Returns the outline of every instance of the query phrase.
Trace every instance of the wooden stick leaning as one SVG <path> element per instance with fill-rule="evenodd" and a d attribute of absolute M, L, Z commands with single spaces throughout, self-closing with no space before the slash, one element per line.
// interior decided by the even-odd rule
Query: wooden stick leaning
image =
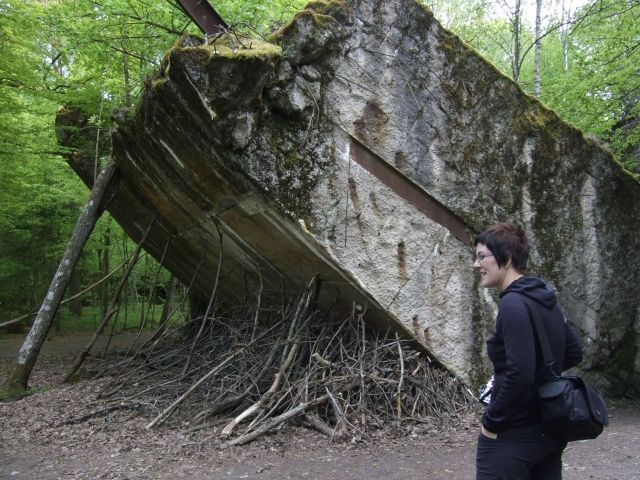
<path fill-rule="evenodd" d="M 236 357 L 246 349 L 244 347 L 237 350 L 203 376 L 196 382 L 183 394 L 168 407 L 164 410 L 151 422 L 145 427 L 149 429 L 165 420 L 174 409 L 190 395 L 205 381 L 227 365 L 229 363 Z"/>
<path fill-rule="evenodd" d="M 80 367 L 107 324 L 119 307 L 119 298 L 129 276 L 136 264 L 143 245 L 149 233 L 157 218 L 157 215 L 155 215 L 143 235 L 130 259 L 129 263 L 118 285 L 110 303 L 105 313 L 101 322 L 96 329 L 92 337 L 83 350 L 76 358 L 72 367 L 63 380 L 64 383 L 69 382 L 72 377 Z"/>
<path fill-rule="evenodd" d="M 397 332 L 395 336 L 397 345 L 400 364 L 400 378 L 398 384 L 396 397 L 397 407 L 397 417 L 400 418 L 402 413 L 402 400 L 401 398 L 402 388 L 404 384 L 404 359 L 402 349 L 399 338 Z"/>
<path fill-rule="evenodd" d="M 261 380 L 271 366 L 275 356 L 279 342 L 275 342 L 270 352 L 259 373 L 253 381 L 253 384 L 237 395 L 225 398 L 217 402 L 205 411 L 199 413 L 194 419 L 194 423 L 202 423 L 209 417 L 237 406 L 249 395 L 255 384 Z M 228 423 L 226 421 L 222 423 Z"/>
<path fill-rule="evenodd" d="M 223 368 L 241 353 L 245 351 L 252 343 L 241 347 L 217 365 L 206 374 L 193 384 L 190 388 L 168 407 L 164 410 L 151 422 L 145 428 L 149 429 L 165 420 L 173 410 L 198 388 L 204 382 Z M 257 341 L 282 323 L 281 322 L 277 322 L 254 340 Z"/>
<path fill-rule="evenodd" d="M 85 288 L 81 291 L 71 296 L 66 298 L 60 302 L 60 306 L 64 305 L 80 297 L 89 291 L 98 286 L 110 278 L 118 271 L 126 265 L 127 261 L 123 261 L 120 265 L 116 267 L 107 274 L 92 284 Z M 24 319 L 37 314 L 37 310 L 22 315 L 5 322 L 0 323 L 0 329 L 11 324 L 16 323 Z"/>
<path fill-rule="evenodd" d="M 223 236 L 216 222 L 215 226 L 218 232 L 220 247 L 219 260 L 214 284 L 203 320 L 197 333 L 193 340 L 192 344 L 181 374 L 181 378 L 183 378 L 187 375 L 195 348 L 198 341 L 201 337 L 208 320 L 210 312 L 216 297 L 223 257 Z"/>
<path fill-rule="evenodd" d="M 225 437 L 230 435 L 235 427 L 242 421 L 255 413 L 265 406 L 271 398 L 279 389 L 286 372 L 292 364 L 299 347 L 299 339 L 297 336 L 274 378 L 274 380 L 267 392 L 260 397 L 260 399 L 236 417 L 222 430 L 221 435 Z M 286 352 L 294 332 L 294 327 L 306 313 L 313 293 L 316 279 L 314 278 L 309 283 L 305 292 L 298 303 L 295 314 L 290 327 L 287 342 L 283 351 Z"/>
<path fill-rule="evenodd" d="M 98 219 L 115 193 L 118 168 L 112 160 L 105 167 L 95 181 L 88 200 L 76 223 L 73 232 L 31 329 L 18 353 L 16 360 L 6 381 L 5 388 L 7 395 L 16 395 L 21 396 L 27 389 L 28 381 L 43 343 L 48 333 L 72 274 L 83 249 Z"/>
<path fill-rule="evenodd" d="M 227 424 L 220 434 L 223 436 L 229 436 L 238 424 L 258 411 L 265 406 L 274 394 L 279 390 L 286 371 L 291 364 L 299 347 L 299 343 L 296 341 L 289 351 L 287 357 L 275 375 L 271 387 L 260 397 L 261 398 Z"/>
<path fill-rule="evenodd" d="M 152 336 L 139 346 L 134 354 L 129 356 L 130 351 L 127 352 L 128 359 L 111 381 L 104 386 L 97 396 L 99 398 L 103 398 L 112 394 L 117 387 L 117 382 L 120 382 L 120 387 L 122 387 L 129 377 L 133 376 L 137 370 L 144 368 L 144 364 L 139 365 L 127 374 L 124 379 L 120 379 L 120 375 L 149 344 L 150 348 L 146 352 L 149 356 L 162 337 L 159 331 L 164 327 L 161 325 Z M 184 294 L 183 303 L 191 290 L 196 277 L 206 257 L 206 247 L 203 256 L 195 270 L 190 282 Z M 168 321 L 179 308 L 178 305 L 169 316 Z"/>

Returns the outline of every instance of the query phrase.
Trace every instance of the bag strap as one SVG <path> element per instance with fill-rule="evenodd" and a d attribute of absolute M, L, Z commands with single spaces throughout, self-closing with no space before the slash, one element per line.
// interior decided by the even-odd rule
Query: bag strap
<path fill-rule="evenodd" d="M 526 296 L 521 295 L 531 315 L 533 325 L 538 337 L 539 343 L 540 344 L 543 356 L 544 364 L 548 366 L 553 376 L 555 377 L 559 376 L 554 372 L 553 367 L 555 361 L 545 329 L 541 319 L 540 310 L 540 306 L 536 303 L 533 308 L 531 307 L 532 301 L 530 302 Z"/>

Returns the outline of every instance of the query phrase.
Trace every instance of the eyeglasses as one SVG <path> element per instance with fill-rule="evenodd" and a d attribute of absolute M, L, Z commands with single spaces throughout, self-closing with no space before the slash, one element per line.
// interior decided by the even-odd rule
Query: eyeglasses
<path fill-rule="evenodd" d="M 493 254 L 489 253 L 477 252 L 473 257 L 474 261 L 482 262 L 485 258 L 493 256 Z"/>

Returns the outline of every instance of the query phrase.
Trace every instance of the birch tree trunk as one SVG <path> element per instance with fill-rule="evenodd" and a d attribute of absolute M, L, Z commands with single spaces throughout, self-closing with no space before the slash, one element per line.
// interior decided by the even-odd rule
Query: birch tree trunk
<path fill-rule="evenodd" d="M 513 15 L 511 18 L 511 26 L 513 35 L 512 70 L 512 76 L 514 81 L 518 82 L 521 66 L 521 37 L 522 15 L 522 0 L 516 0 Z"/>
<path fill-rule="evenodd" d="M 541 29 L 541 18 L 542 0 L 536 0 L 535 36 L 535 52 L 534 75 L 534 95 L 536 98 L 540 98 L 541 92 L 541 38 L 542 34 Z"/>
<path fill-rule="evenodd" d="M 11 370 L 6 382 L 4 394 L 19 396 L 20 392 L 26 390 L 29 378 L 43 343 L 49 331 L 71 277 L 73 271 L 85 244 L 108 202 L 106 195 L 116 175 L 117 167 L 113 162 L 109 162 L 105 168 L 96 179 L 89 198 L 76 224 L 68 244 L 32 327 L 19 352 L 16 361 Z"/>
<path fill-rule="evenodd" d="M 564 72 L 567 72 L 569 68 L 569 33 L 571 29 L 571 15 L 565 7 L 565 2 L 563 0 L 561 5 L 562 11 L 561 22 L 562 24 L 560 36 L 561 40 L 563 56 L 563 66 Z"/>

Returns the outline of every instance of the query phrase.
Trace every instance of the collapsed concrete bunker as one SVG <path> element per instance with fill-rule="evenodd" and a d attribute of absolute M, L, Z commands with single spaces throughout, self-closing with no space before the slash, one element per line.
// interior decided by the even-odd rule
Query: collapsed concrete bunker
<path fill-rule="evenodd" d="M 222 254 L 220 295 L 231 298 L 261 277 L 265 301 L 279 301 L 283 288 L 296 289 L 318 274 L 322 284 L 318 306 L 363 309 L 370 325 L 389 327 L 409 337 L 469 385 L 478 385 L 489 373 L 482 349 L 492 327 L 497 298 L 479 287 L 472 268 L 472 237 L 487 224 L 508 220 L 523 224 L 533 244 L 530 271 L 551 281 L 557 289 L 566 314 L 586 346 L 584 367 L 604 390 L 637 395 L 640 382 L 640 264 L 640 186 L 621 169 L 604 147 L 562 120 L 439 24 L 430 11 L 413 0 L 314 1 L 268 42 L 226 34 L 207 42 L 187 36 L 170 49 L 135 110 L 117 112 L 111 155 L 121 173 L 109 212 L 136 241 L 155 218 L 145 249 L 203 298 L 208 297 Z M 72 166 L 89 183 L 81 155 L 70 158 Z M 59 127 L 78 120 L 70 111 L 60 112 Z"/>

